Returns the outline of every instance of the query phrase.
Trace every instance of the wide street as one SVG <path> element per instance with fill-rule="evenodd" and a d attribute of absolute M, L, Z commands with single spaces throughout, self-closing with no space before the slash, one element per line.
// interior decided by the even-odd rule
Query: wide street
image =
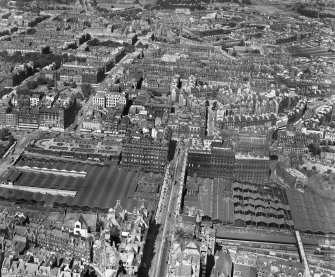
<path fill-rule="evenodd" d="M 175 157 L 172 162 L 172 166 L 170 172 L 172 178 L 170 179 L 169 186 L 166 193 L 163 206 L 163 210 L 160 218 L 160 222 L 163 227 L 158 237 L 157 241 L 155 241 L 159 243 L 154 259 L 153 267 L 151 270 L 151 277 L 161 277 L 165 276 L 167 268 L 168 256 L 171 242 L 170 238 L 172 233 L 173 233 L 176 222 L 176 217 L 179 213 L 178 208 L 178 203 L 181 199 L 180 187 L 183 183 L 182 180 L 184 179 L 183 172 L 183 166 L 185 158 L 186 153 L 184 149 L 180 147 L 177 147 Z"/>

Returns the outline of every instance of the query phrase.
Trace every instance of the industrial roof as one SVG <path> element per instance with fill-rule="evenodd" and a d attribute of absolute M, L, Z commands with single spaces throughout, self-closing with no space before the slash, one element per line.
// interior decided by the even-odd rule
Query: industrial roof
<path fill-rule="evenodd" d="M 335 233 L 335 204 L 333 201 L 329 200 L 308 192 L 303 193 L 295 190 L 290 190 L 288 189 L 286 194 L 288 199 L 293 220 L 295 228 L 296 229 L 301 231 L 317 233 Z"/>
<path fill-rule="evenodd" d="M 265 225 L 282 228 L 286 227 L 288 229 L 293 227 L 293 223 L 290 216 L 289 209 L 284 190 L 277 188 L 256 186 L 235 182 L 234 181 L 233 186 L 234 216 L 235 220 L 248 225 L 248 224 Z"/>
<path fill-rule="evenodd" d="M 13 179 L 15 185 L 20 186 L 38 187 L 39 188 L 54 189 L 70 191 L 76 191 L 81 189 L 85 189 L 87 185 L 82 177 L 65 176 L 50 174 L 30 172 L 26 172 L 22 171 L 17 179 L 16 177 L 19 171 L 10 171 L 13 173 L 8 176 L 7 180 Z"/>
<path fill-rule="evenodd" d="M 268 233 L 265 231 L 261 230 L 258 232 L 251 230 L 242 229 L 238 230 L 236 227 L 236 229 L 228 230 L 230 229 L 218 228 L 217 231 L 216 235 L 218 239 L 237 240 L 251 241 L 264 242 L 278 243 L 285 244 L 296 244 L 296 240 L 293 233 L 286 233 L 288 234 L 278 232 Z"/>
<path fill-rule="evenodd" d="M 234 208 L 232 199 L 226 197 L 226 185 L 224 179 L 220 178 L 214 179 L 205 179 L 204 184 L 200 187 L 199 198 L 199 205 L 202 211 L 204 216 L 208 216 L 214 221 L 216 220 L 222 222 L 229 223 L 233 223 L 234 219 Z"/>
<path fill-rule="evenodd" d="M 28 160 L 29 165 L 36 166 L 39 162 L 39 166 L 55 168 L 61 170 L 65 168 L 69 170 L 77 169 L 79 171 L 85 170 L 87 174 L 85 178 L 32 172 L 23 172 L 14 185 L 45 188 L 53 188 L 73 191 L 77 191 L 76 197 L 67 197 L 63 196 L 28 192 L 11 189 L 0 188 L 0 198 L 16 200 L 22 200 L 40 202 L 50 205 L 56 204 L 60 205 L 76 207 L 86 209 L 108 209 L 115 206 L 116 200 L 120 200 L 123 207 L 133 207 L 133 203 L 127 203 L 134 201 L 134 194 L 141 172 L 137 171 L 129 171 L 116 165 L 110 166 L 87 165 L 87 164 L 46 161 L 47 162 L 36 161 L 32 162 Z M 21 166 L 26 165 L 26 163 L 22 163 Z"/>

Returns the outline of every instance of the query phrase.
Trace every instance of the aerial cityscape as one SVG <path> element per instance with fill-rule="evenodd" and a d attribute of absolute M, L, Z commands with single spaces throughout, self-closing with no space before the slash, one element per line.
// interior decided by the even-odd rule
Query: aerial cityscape
<path fill-rule="evenodd" d="M 335 277 L 335 0 L 0 0 L 0 277 L 131 277 Z"/>

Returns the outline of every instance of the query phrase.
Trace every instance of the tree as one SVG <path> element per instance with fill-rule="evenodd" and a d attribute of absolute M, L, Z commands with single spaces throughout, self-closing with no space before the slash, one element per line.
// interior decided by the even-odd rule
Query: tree
<path fill-rule="evenodd" d="M 142 48 L 147 49 L 149 47 L 146 43 L 145 45 L 141 42 L 139 42 L 136 46 L 136 48 Z"/>
<path fill-rule="evenodd" d="M 54 81 L 50 79 L 47 79 L 47 86 L 50 87 L 54 87 Z"/>
<path fill-rule="evenodd" d="M 332 172 L 331 168 L 330 170 L 329 168 L 326 172 L 327 174 L 331 174 Z"/>
<path fill-rule="evenodd" d="M 12 145 L 13 144 L 15 140 L 13 136 L 11 135 L 9 135 L 8 139 L 9 145 Z"/>
<path fill-rule="evenodd" d="M 315 156 L 316 155 L 320 155 L 321 151 L 321 148 L 320 147 L 313 144 L 310 144 L 308 147 L 310 152 Z"/>
<path fill-rule="evenodd" d="M 38 86 L 36 81 L 28 81 L 27 84 L 27 88 L 30 90 L 37 88 L 37 86 Z"/>
<path fill-rule="evenodd" d="M 83 94 L 85 98 L 88 98 L 91 94 L 93 90 L 91 85 L 89 84 L 82 84 L 81 87 L 82 94 Z"/>
<path fill-rule="evenodd" d="M 76 88 L 77 86 L 76 82 L 72 82 L 70 85 L 71 88 Z"/>
<path fill-rule="evenodd" d="M 36 33 L 36 29 L 34 28 L 30 28 L 27 30 L 27 34 L 30 35 L 35 34 Z"/>
<path fill-rule="evenodd" d="M 83 100 L 84 98 L 81 92 L 77 92 L 75 96 L 77 98 L 75 99 Z"/>
<path fill-rule="evenodd" d="M 87 42 L 87 45 L 90 46 L 99 46 L 100 41 L 96 38 L 93 39 Z"/>
<path fill-rule="evenodd" d="M 47 84 L 47 79 L 43 77 L 38 77 L 37 79 L 37 83 L 38 85 Z"/>
<path fill-rule="evenodd" d="M 29 89 L 25 88 L 23 89 L 21 89 L 17 90 L 17 94 L 20 95 L 32 95 L 32 93 Z"/>
<path fill-rule="evenodd" d="M 51 51 L 49 46 L 45 46 L 47 47 L 43 47 L 42 50 L 42 54 L 51 54 Z"/>
<path fill-rule="evenodd" d="M 12 88 L 4 88 L 0 89 L 0 97 L 2 97 L 7 94 L 9 94 L 12 90 Z"/>
<path fill-rule="evenodd" d="M 0 129 L 0 139 L 2 140 L 6 137 L 8 136 L 9 132 L 7 128 L 4 128 Z"/>
<path fill-rule="evenodd" d="M 217 101 L 215 101 L 212 106 L 212 110 L 215 111 L 217 107 Z"/>
<path fill-rule="evenodd" d="M 316 171 L 314 170 L 316 170 L 316 166 L 312 166 L 312 170 Z"/>
<path fill-rule="evenodd" d="M 275 142 L 278 138 L 278 129 L 276 129 L 272 134 L 272 140 L 275 140 Z"/>

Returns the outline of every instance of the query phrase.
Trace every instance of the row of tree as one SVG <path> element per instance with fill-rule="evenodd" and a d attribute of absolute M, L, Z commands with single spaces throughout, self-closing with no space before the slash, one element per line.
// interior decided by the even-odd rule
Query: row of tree
<path fill-rule="evenodd" d="M 11 92 L 12 90 L 12 88 L 4 88 L 0 89 L 0 96 L 1 98 L 5 95 Z"/>
<path fill-rule="evenodd" d="M 118 47 L 122 47 L 121 46 L 125 48 L 125 52 L 127 53 L 131 53 L 135 51 L 135 46 L 131 44 L 127 43 L 121 43 L 114 41 L 110 40 L 104 41 L 99 41 L 99 40 L 95 38 L 93 39 L 88 41 L 87 44 L 89 46 L 102 46 L 114 48 Z"/>
<path fill-rule="evenodd" d="M 0 130 L 0 139 L 3 141 L 8 141 L 7 145 L 1 145 L 0 148 L 0 157 L 1 157 L 6 153 L 9 148 L 14 142 L 15 140 L 13 136 L 12 136 L 7 128 L 3 128 L 1 129 Z"/>
<path fill-rule="evenodd" d="M 32 61 L 34 62 L 34 67 L 37 68 L 42 68 L 53 63 L 55 63 L 57 68 L 59 68 L 62 62 L 71 62 L 76 60 L 80 62 L 86 62 L 86 58 L 82 57 L 74 57 L 76 56 L 66 54 L 58 55 L 51 53 L 35 53 L 35 52 L 23 54 L 19 51 L 14 52 L 13 55 L 8 55 L 10 54 L 6 51 L 2 51 L 4 52 L 0 52 L 0 57 L 2 61 L 22 64 Z"/>
<path fill-rule="evenodd" d="M 302 5 L 297 8 L 298 13 L 299 13 L 305 16 L 313 18 L 319 18 L 317 17 L 324 18 L 335 18 L 335 13 L 333 13 L 322 11 L 315 9 L 310 9 L 309 7 Z"/>
<path fill-rule="evenodd" d="M 32 90 L 36 89 L 39 85 L 44 85 L 46 84 L 48 89 L 50 90 L 54 85 L 54 81 L 50 79 L 40 77 L 36 79 L 38 80 L 36 81 L 28 81 L 27 83 L 27 87 L 18 89 L 17 92 L 18 95 L 28 95 L 30 96 L 36 93 L 39 94 L 43 94 L 40 92 L 36 92 Z M 94 91 L 94 90 L 90 84 L 82 84 L 81 87 L 81 94 L 79 91 L 76 95 L 76 98 L 81 99 L 88 98 Z M 64 82 L 64 86 L 69 86 L 72 88 L 76 88 L 77 84 L 74 82 Z M 0 90 L 0 96 L 2 92 L 3 96 L 4 95 L 9 93 L 11 91 L 5 90 Z"/>
<path fill-rule="evenodd" d="M 40 77 L 38 77 L 36 81 L 28 81 L 27 84 L 27 88 L 30 90 L 34 90 L 36 88 L 40 85 L 47 85 L 47 88 L 50 90 L 53 86 L 54 88 L 54 81 L 51 79 Z"/>

